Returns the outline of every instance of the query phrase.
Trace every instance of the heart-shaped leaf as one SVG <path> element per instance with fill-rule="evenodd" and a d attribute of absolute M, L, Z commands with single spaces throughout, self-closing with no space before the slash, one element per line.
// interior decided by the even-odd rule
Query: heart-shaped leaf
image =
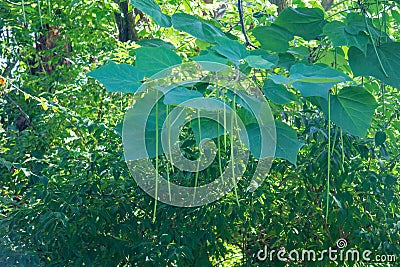
<path fill-rule="evenodd" d="M 306 40 L 312 40 L 317 38 L 322 32 L 323 27 L 326 22 L 324 19 L 324 13 L 321 9 L 317 8 L 297 8 L 297 9 L 289 7 L 282 11 L 279 15 L 275 23 L 277 25 L 286 29 L 295 35 L 302 37 Z"/>
<path fill-rule="evenodd" d="M 145 72 L 147 77 L 149 77 L 167 68 L 180 64 L 182 63 L 181 57 L 172 51 L 164 47 L 142 47 L 135 50 L 136 52 L 136 67 Z"/>
<path fill-rule="evenodd" d="M 103 84 L 108 92 L 116 92 L 133 93 L 137 91 L 140 86 L 145 74 L 139 69 L 137 67 L 126 64 L 118 64 L 111 62 L 99 68 L 88 73 L 87 75 L 96 79 Z"/>
<path fill-rule="evenodd" d="M 276 52 L 286 52 L 289 47 L 289 41 L 293 40 L 294 37 L 292 33 L 281 27 L 273 24 L 270 26 L 260 26 L 255 28 L 251 31 L 256 39 L 260 42 L 262 50 L 264 49 Z"/>
<path fill-rule="evenodd" d="M 379 61 L 376 53 L 372 45 L 368 45 L 366 56 L 360 49 L 353 47 L 350 48 L 348 53 L 349 61 L 350 66 L 355 76 L 372 76 L 384 82 L 389 85 L 400 88 L 400 76 L 398 72 L 400 68 L 400 42 L 393 42 L 391 43 L 386 43 L 376 47 L 377 52 L 379 56 L 380 62 Z M 381 61 L 382 67 L 380 64 Z"/>

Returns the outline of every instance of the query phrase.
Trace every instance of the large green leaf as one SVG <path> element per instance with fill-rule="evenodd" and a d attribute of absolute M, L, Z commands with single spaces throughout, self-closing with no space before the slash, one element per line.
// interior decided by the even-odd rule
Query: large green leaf
<path fill-rule="evenodd" d="M 271 69 L 271 67 L 275 65 L 274 63 L 270 62 L 259 55 L 249 55 L 251 56 L 247 56 L 245 59 L 247 63 L 250 67 L 261 69 Z"/>
<path fill-rule="evenodd" d="M 115 92 L 134 93 L 141 86 L 141 82 L 144 77 L 144 73 L 136 67 L 126 64 L 118 64 L 111 62 L 106 65 L 99 68 L 88 73 L 88 76 L 92 77 L 96 79 L 103 84 L 108 92 Z"/>
<path fill-rule="evenodd" d="M 259 159 L 260 157 L 262 141 L 260 129 L 258 123 L 252 123 L 245 126 L 248 135 L 249 143 L 250 148 L 249 146 L 250 151 L 255 158 Z"/>
<path fill-rule="evenodd" d="M 273 102 L 279 105 L 284 105 L 294 101 L 297 101 L 297 96 L 293 93 L 289 91 L 288 90 L 284 85 L 280 84 L 276 84 L 272 81 L 270 80 L 266 80 L 262 89 L 263 92 L 265 96 Z"/>
<path fill-rule="evenodd" d="M 345 31 L 348 33 L 355 35 L 362 31 L 368 33 L 370 32 L 373 38 L 377 39 L 380 38 L 388 38 L 389 36 L 384 32 L 382 32 L 374 27 L 373 24 L 372 19 L 368 18 L 366 20 L 364 16 L 357 13 L 349 13 L 346 17 L 346 24 Z M 368 26 L 369 30 L 369 32 L 367 28 L 366 21 L 368 22 Z"/>
<path fill-rule="evenodd" d="M 207 118 L 200 118 L 200 128 L 199 125 L 199 120 L 195 119 L 191 121 L 191 127 L 195 137 L 197 145 L 198 144 L 199 144 L 201 140 L 208 139 L 212 139 L 218 137 L 218 135 L 222 135 L 224 133 L 224 129 L 222 125 L 215 121 Z"/>
<path fill-rule="evenodd" d="M 275 158 L 280 158 L 285 159 L 292 163 L 292 164 L 297 165 L 297 155 L 300 149 L 304 145 L 298 140 L 296 131 L 285 123 L 279 121 L 275 121 L 276 129 L 276 141 L 277 141 L 275 154 Z"/>
<path fill-rule="evenodd" d="M 172 89 L 165 93 L 164 98 L 164 104 L 179 104 L 194 98 L 203 97 L 203 95 L 199 92 L 194 90 L 190 90 L 183 87 L 177 87 Z"/>
<path fill-rule="evenodd" d="M 372 45 L 368 45 L 368 47 L 366 55 L 360 50 L 354 47 L 351 47 L 348 53 L 349 61 L 350 66 L 355 76 L 372 76 L 384 82 L 389 85 L 400 88 L 400 75 L 397 73 L 400 69 L 400 42 L 394 42 L 392 43 L 385 43 L 380 46 L 376 47 L 380 60 L 386 73 L 385 74 L 380 64 L 376 53 Z"/>
<path fill-rule="evenodd" d="M 167 48 L 171 50 L 172 50 L 176 49 L 174 45 L 172 43 L 164 41 L 160 39 L 155 38 L 153 39 L 143 39 L 136 42 L 138 44 L 141 46 L 155 47 L 159 47 L 162 46 Z"/>
<path fill-rule="evenodd" d="M 306 40 L 312 40 L 317 38 L 322 32 L 323 27 L 326 22 L 324 19 L 324 13 L 321 9 L 315 8 L 297 8 L 297 9 L 289 7 L 282 11 L 279 15 L 275 23 L 277 25 L 282 27 L 286 29 L 295 35 L 302 37 Z"/>
<path fill-rule="evenodd" d="M 361 137 L 365 136 L 369 127 L 376 108 L 378 105 L 375 99 L 368 91 L 361 87 L 344 87 L 338 94 L 331 97 L 331 120 L 337 124 L 337 125 L 353 134 Z"/>
<path fill-rule="evenodd" d="M 172 23 L 174 28 L 188 33 L 197 38 L 204 41 L 211 43 L 216 43 L 215 38 L 218 36 L 225 36 L 225 34 L 219 29 L 210 23 L 205 21 L 200 21 L 197 17 L 184 13 L 177 13 L 172 16 Z"/>
<path fill-rule="evenodd" d="M 365 136 L 370 125 L 375 110 L 378 105 L 375 99 L 365 88 L 352 86 L 353 87 L 345 87 L 341 89 L 337 95 L 331 95 L 331 120 L 339 126 L 350 133 L 361 137 Z M 319 97 L 315 98 L 312 98 L 311 101 L 321 107 L 327 119 L 328 116 L 328 109 L 327 100 Z"/>
<path fill-rule="evenodd" d="M 156 156 L 156 132 L 158 131 L 158 154 L 162 154 L 161 135 L 162 126 L 166 118 L 166 106 L 160 101 L 158 101 L 158 111 L 156 111 L 155 103 L 156 99 L 162 95 L 161 93 L 153 90 L 144 95 L 141 99 L 134 104 L 133 107 L 126 112 L 123 128 L 123 134 L 125 155 L 129 155 L 129 160 L 135 160 L 149 157 L 152 158 Z M 158 128 L 156 122 L 158 118 Z"/>
<path fill-rule="evenodd" d="M 160 8 L 157 3 L 153 0 L 131 0 L 131 4 L 135 7 L 151 17 L 152 17 L 157 24 L 163 27 L 170 27 L 171 25 L 171 18 L 167 15 L 162 13 Z"/>
<path fill-rule="evenodd" d="M 160 71 L 175 65 L 181 64 L 181 57 L 172 51 L 164 47 L 142 47 L 135 50 L 136 52 L 136 66 L 141 70 L 146 73 L 146 76 L 150 77 Z"/>
<path fill-rule="evenodd" d="M 291 85 L 300 91 L 303 96 L 319 96 L 323 97 L 327 99 L 328 95 L 328 91 L 336 84 L 341 82 L 350 81 L 352 80 L 346 74 L 339 70 L 337 70 L 325 65 L 306 65 L 301 63 L 297 63 L 290 68 L 290 74 L 289 78 L 284 77 L 279 75 L 271 75 L 270 77 L 275 83 L 279 84 L 283 83 L 287 85 Z"/>
<path fill-rule="evenodd" d="M 201 65 L 202 69 L 207 70 L 214 72 L 216 72 L 221 71 L 229 67 L 226 64 L 228 63 L 228 59 L 224 57 L 223 57 L 216 53 L 211 51 L 207 51 L 206 53 L 202 53 L 198 56 L 196 56 L 192 58 L 191 59 L 197 62 Z"/>
<path fill-rule="evenodd" d="M 349 47 L 354 46 L 358 48 L 366 54 L 367 49 L 367 45 L 369 41 L 369 37 L 362 31 L 360 31 L 354 34 L 349 33 L 346 29 L 346 24 L 342 22 L 336 21 L 332 21 L 324 26 L 324 32 L 329 38 L 332 42 L 335 47 L 343 46 L 347 46 Z"/>
<path fill-rule="evenodd" d="M 226 58 L 219 55 L 213 52 L 209 51 L 207 53 L 201 54 L 198 56 L 192 57 L 191 59 L 195 61 L 205 61 L 214 62 L 222 64 L 224 64 L 228 63 L 228 60 Z"/>
<path fill-rule="evenodd" d="M 261 26 L 255 28 L 251 31 L 255 37 L 260 43 L 262 49 L 270 50 L 276 52 L 285 52 L 289 47 L 289 41 L 293 40 L 294 37 L 292 33 L 283 28 L 273 24 L 274 25 L 268 26 Z"/>
<path fill-rule="evenodd" d="M 240 59 L 243 59 L 249 55 L 249 52 L 244 45 L 238 42 L 239 41 L 232 40 L 226 37 L 215 37 L 217 44 L 214 48 L 215 51 L 231 60 L 233 63 L 238 64 Z"/>
<path fill-rule="evenodd" d="M 250 50 L 250 55 L 256 56 L 260 56 L 264 59 L 276 65 L 278 64 L 279 58 L 277 54 L 275 53 L 270 53 L 265 50 L 261 49 L 257 49 L 253 50 Z"/>

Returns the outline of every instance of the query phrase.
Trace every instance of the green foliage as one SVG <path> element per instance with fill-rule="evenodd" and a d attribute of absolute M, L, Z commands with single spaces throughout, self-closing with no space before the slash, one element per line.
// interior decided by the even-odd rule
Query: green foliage
<path fill-rule="evenodd" d="M 259 262 L 254 255 L 267 244 L 269 249 L 334 249 L 339 238 L 347 239 L 349 248 L 373 251 L 373 255 L 400 255 L 399 164 L 400 134 L 399 59 L 399 1 L 337 1 L 331 10 L 323 12 L 317 1 L 292 1 L 293 6 L 277 14 L 276 7 L 264 1 L 243 2 L 243 20 L 250 44 L 244 39 L 236 4 L 217 2 L 211 6 L 199 1 L 132 1 L 129 11 L 137 9 L 145 14 L 133 17 L 139 41 L 119 42 L 117 36 L 116 14 L 123 14 L 120 1 L 0 1 L 0 75 L 6 80 L 0 91 L 0 266 L 343 266 L 364 266 L 361 262 L 341 261 L 301 262 Z M 198 159 L 200 139 L 209 138 L 218 146 L 218 156 L 207 169 L 194 173 L 181 171 L 168 161 L 161 147 L 156 151 L 169 107 L 202 96 L 217 99 L 235 109 L 248 131 L 251 156 L 245 173 L 235 190 L 216 202 L 198 208 L 181 208 L 157 203 L 156 221 L 152 221 L 154 199 L 141 190 L 129 174 L 122 144 L 122 122 L 126 111 L 133 117 L 131 139 L 145 130 L 146 142 L 129 147 L 137 159 L 147 158 L 145 148 L 163 176 L 180 185 L 194 186 L 196 178 L 201 185 L 212 182 L 229 163 L 231 154 L 229 133 L 209 119 L 195 119 L 183 126 L 179 138 L 184 155 L 193 160 Z M 260 126 L 246 105 L 232 94 L 216 95 L 213 87 L 207 83 L 180 84 L 164 95 L 163 91 L 145 91 L 135 96 L 131 110 L 132 94 L 153 75 L 165 69 L 190 60 L 201 62 L 201 66 L 216 67 L 203 61 L 219 62 L 243 73 L 262 89 L 257 95 L 268 100 L 275 120 L 277 141 L 275 159 L 265 180 L 253 193 L 249 189 L 249 178 L 254 173 L 261 154 Z M 143 121 L 144 106 L 158 98 L 158 109 L 150 109 L 150 120 Z M 188 106 L 214 112 L 220 108 L 189 102 Z M 41 50 L 35 42 L 39 40 L 52 46 Z M 56 32 L 54 39 L 39 39 Z M 382 263 L 370 262 L 371 267 Z"/>

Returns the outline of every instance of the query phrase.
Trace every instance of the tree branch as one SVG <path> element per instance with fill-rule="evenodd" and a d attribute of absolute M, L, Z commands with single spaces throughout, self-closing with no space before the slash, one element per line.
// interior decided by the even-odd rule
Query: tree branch
<path fill-rule="evenodd" d="M 245 44 L 246 46 L 250 46 L 254 48 L 258 48 L 256 47 L 250 43 L 249 39 L 247 35 L 246 29 L 244 24 L 243 11 L 243 5 L 242 0 L 238 0 L 237 7 L 238 5 L 239 17 L 239 22 L 241 26 L 241 29 L 245 39 Z"/>

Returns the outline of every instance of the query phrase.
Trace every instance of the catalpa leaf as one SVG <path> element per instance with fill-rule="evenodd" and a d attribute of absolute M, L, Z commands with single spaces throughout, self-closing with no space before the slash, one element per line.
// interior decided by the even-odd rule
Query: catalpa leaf
<path fill-rule="evenodd" d="M 362 31 L 358 32 L 355 34 L 351 34 L 346 31 L 346 25 L 342 22 L 336 21 L 332 21 L 324 26 L 324 33 L 328 36 L 332 43 L 335 47 L 343 46 L 347 46 L 349 47 L 354 46 L 361 50 L 365 54 L 367 50 L 367 45 L 369 41 L 369 37 Z"/>
<path fill-rule="evenodd" d="M 136 67 L 126 64 L 118 64 L 111 62 L 99 68 L 88 73 L 87 75 L 96 79 L 103 84 L 108 92 L 115 92 L 134 93 L 141 86 L 141 82 L 144 77 L 144 73 Z"/>
<path fill-rule="evenodd" d="M 255 28 L 251 31 L 254 36 L 260 43 L 262 49 L 264 49 L 276 52 L 286 52 L 289 47 L 289 41 L 293 40 L 294 37 L 292 33 L 281 27 L 273 24 L 270 26 L 260 26 Z"/>
<path fill-rule="evenodd" d="M 280 84 L 276 84 L 272 81 L 270 80 L 266 80 L 262 89 L 263 92 L 265 96 L 273 102 L 279 105 L 283 105 L 287 104 L 291 102 L 297 101 L 297 96 L 293 93 L 288 90 L 284 85 Z"/>
<path fill-rule="evenodd" d="M 200 126 L 199 123 L 199 119 L 195 119 L 191 121 L 191 127 L 195 137 L 197 146 L 201 141 L 205 139 L 212 139 L 217 137 L 220 135 L 224 134 L 224 130 L 223 126 L 216 121 L 206 118 L 200 118 Z"/>
<path fill-rule="evenodd" d="M 301 37 L 308 41 L 315 39 L 322 33 L 322 29 L 326 22 L 324 19 L 324 13 L 321 9 L 317 8 L 297 8 L 297 9 L 289 7 L 282 11 L 279 15 L 275 23 L 277 25 L 288 30 L 293 34 Z"/>
<path fill-rule="evenodd" d="M 275 137 L 276 131 L 274 127 L 268 128 L 264 126 L 261 133 L 260 123 L 251 123 L 245 126 L 248 137 L 249 143 L 249 149 L 253 156 L 258 159 L 262 158 L 273 157 L 274 155 L 275 149 L 274 147 L 277 136 Z"/>
<path fill-rule="evenodd" d="M 126 160 L 136 160 L 146 158 L 152 158 L 156 156 L 156 148 L 157 140 L 158 138 L 158 153 L 159 155 L 163 153 L 161 142 L 161 132 L 166 116 L 166 106 L 160 101 L 158 101 L 158 110 L 156 110 L 155 102 L 162 96 L 162 93 L 154 90 L 147 93 L 126 112 L 124 120 L 122 133 L 124 142 L 124 152 Z M 158 132 L 158 137 L 156 139 L 157 134 Z"/>
<path fill-rule="evenodd" d="M 306 65 L 301 63 L 297 63 L 290 68 L 290 74 L 289 78 L 278 75 L 271 75 L 270 77 L 275 83 L 279 84 L 283 83 L 287 85 L 291 85 L 300 91 L 303 96 L 319 96 L 323 97 L 327 99 L 328 95 L 328 92 L 335 84 L 348 81 L 351 81 L 351 78 L 341 71 L 337 70 L 325 65 Z"/>
<path fill-rule="evenodd" d="M 333 95 L 330 97 L 331 101 L 331 108 L 330 112 L 332 121 L 337 125 L 351 134 L 363 137 L 365 136 L 369 127 L 376 108 L 378 105 L 375 99 L 365 88 L 352 86 L 353 87 L 345 87 L 341 89 L 337 95 Z M 322 108 L 326 118 L 328 117 L 328 103 L 326 99 L 320 98 L 315 98 L 311 101 L 313 102 Z"/>
<path fill-rule="evenodd" d="M 274 64 L 275 65 L 277 65 L 279 60 L 279 56 L 275 53 L 270 53 L 265 50 L 261 49 L 254 49 L 256 50 L 251 50 L 249 51 L 250 55 L 255 56 L 260 56 L 264 59 Z"/>
<path fill-rule="evenodd" d="M 199 92 L 194 90 L 190 90 L 183 87 L 177 87 L 172 89 L 165 93 L 164 98 L 164 104 L 174 104 L 176 105 L 195 98 L 203 97 L 203 95 Z"/>
<path fill-rule="evenodd" d="M 228 63 L 228 61 L 226 58 L 219 55 L 211 51 L 206 51 L 206 53 L 204 53 L 198 56 L 196 56 L 192 58 L 191 59 L 197 62 L 201 65 L 202 69 L 207 70 L 214 72 L 222 71 L 223 70 L 227 68 L 226 63 Z"/>
<path fill-rule="evenodd" d="M 297 155 L 300 149 L 304 144 L 298 140 L 296 131 L 285 123 L 279 121 L 275 121 L 276 129 L 276 140 L 277 144 L 276 145 L 275 158 L 285 159 L 292 163 L 292 164 L 297 165 Z"/>
<path fill-rule="evenodd" d="M 136 67 L 145 72 L 147 77 L 149 77 L 163 70 L 182 63 L 181 57 L 172 51 L 164 47 L 142 47 L 135 50 L 136 52 Z"/>
<path fill-rule="evenodd" d="M 376 108 L 378 105 L 375 99 L 368 91 L 361 87 L 344 87 L 338 94 L 331 97 L 331 120 L 337 124 L 337 125 L 353 134 L 361 137 L 365 136 L 369 127 Z"/>
<path fill-rule="evenodd" d="M 143 39 L 136 42 L 138 44 L 141 46 L 154 47 L 165 47 L 171 50 L 172 50 L 176 49 L 174 45 L 172 43 L 168 42 L 166 42 L 160 39 L 155 38 L 153 39 Z"/>
<path fill-rule="evenodd" d="M 216 43 L 215 38 L 219 36 L 226 36 L 223 32 L 212 24 L 208 22 L 204 21 L 200 21 L 197 17 L 184 13 L 177 13 L 172 16 L 172 23 L 174 28 L 188 33 L 193 36 L 203 41 L 211 43 Z"/>
<path fill-rule="evenodd" d="M 386 43 L 376 47 L 376 53 L 372 45 L 368 45 L 366 56 L 360 49 L 353 47 L 350 48 L 348 53 L 349 61 L 350 66 L 355 76 L 372 76 L 386 83 L 387 84 L 400 89 L 400 75 L 397 73 L 400 69 L 400 42 L 393 42 L 391 43 Z M 377 54 L 378 52 L 379 60 Z M 382 67 L 380 64 L 381 61 Z"/>
<path fill-rule="evenodd" d="M 249 55 L 251 56 L 247 56 L 245 59 L 247 63 L 250 67 L 261 69 L 269 69 L 276 64 L 270 62 L 259 55 Z"/>
<path fill-rule="evenodd" d="M 157 3 L 153 0 L 131 0 L 131 4 L 135 7 L 151 17 L 152 17 L 157 24 L 163 27 L 170 27 L 171 25 L 171 18 L 167 15 L 162 13 L 160 8 Z"/>
<path fill-rule="evenodd" d="M 217 44 L 214 48 L 215 51 L 220 54 L 224 56 L 230 60 L 237 65 L 239 64 L 239 59 L 243 59 L 249 55 L 249 51 L 247 50 L 245 46 L 238 42 L 239 41 L 232 40 L 226 37 L 216 37 L 215 39 L 217 43 Z"/>

